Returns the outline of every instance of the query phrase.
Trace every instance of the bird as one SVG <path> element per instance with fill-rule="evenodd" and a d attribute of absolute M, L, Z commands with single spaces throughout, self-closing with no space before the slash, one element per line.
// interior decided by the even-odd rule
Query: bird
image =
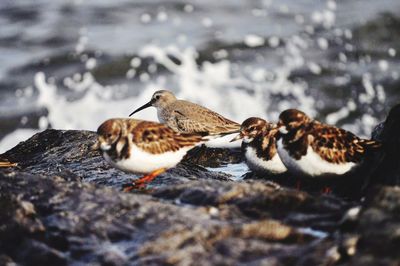
<path fill-rule="evenodd" d="M 92 147 L 92 149 L 101 150 L 104 158 L 109 164 L 116 168 L 126 172 L 138 174 L 146 174 L 142 177 L 125 186 L 125 191 L 129 191 L 136 188 L 140 188 L 144 187 L 156 177 L 166 171 L 167 169 L 175 167 L 182 159 L 190 149 L 206 141 L 206 135 L 198 133 L 178 133 L 169 128 L 167 125 L 149 121 L 125 118 L 115 118 L 107 120 L 100 125 L 97 130 L 97 141 Z"/>
<path fill-rule="evenodd" d="M 350 172 L 362 164 L 367 155 L 380 149 L 381 145 L 378 141 L 362 139 L 350 132 L 340 128 L 317 121 L 312 119 L 303 112 L 296 109 L 288 109 L 279 114 L 279 121 L 277 125 L 281 136 L 278 142 L 278 152 L 283 162 L 291 173 L 309 177 L 329 177 L 340 176 Z"/>
<path fill-rule="evenodd" d="M 278 129 L 275 124 L 268 122 L 262 118 L 254 117 L 250 117 L 241 123 L 240 133 L 230 141 L 235 141 L 239 139 L 243 139 L 242 146 L 242 151 L 245 157 L 246 163 L 251 170 L 256 173 L 277 175 L 285 173 L 287 169 L 281 160 L 278 153 L 276 144 L 279 133 Z"/>
<path fill-rule="evenodd" d="M 152 106 L 156 107 L 159 122 L 166 124 L 176 132 L 185 133 L 202 133 L 206 132 L 210 135 L 217 135 L 238 133 L 240 128 L 240 124 L 228 119 L 217 113 L 207 108 L 191 102 L 177 99 L 171 91 L 165 90 L 160 90 L 155 92 L 149 102 L 138 108 L 129 115 L 130 116 L 142 110 Z"/>

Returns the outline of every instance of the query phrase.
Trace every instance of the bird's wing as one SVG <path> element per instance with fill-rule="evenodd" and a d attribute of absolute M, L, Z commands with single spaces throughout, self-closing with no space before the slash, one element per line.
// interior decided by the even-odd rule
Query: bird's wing
<path fill-rule="evenodd" d="M 136 127 L 130 132 L 133 136 L 132 140 L 134 144 L 142 150 L 158 154 L 170 151 L 173 152 L 178 150 L 184 147 L 194 146 L 204 141 L 203 135 L 199 134 L 182 134 L 174 132 L 172 129 L 165 125 L 154 122 L 146 121 L 138 123 Z"/>
<path fill-rule="evenodd" d="M 173 115 L 177 125 L 180 131 L 187 132 L 207 132 L 212 135 L 219 134 L 224 133 L 222 134 L 238 133 L 241 125 L 224 117 L 219 114 L 199 105 L 188 102 L 178 101 L 176 106 L 173 110 Z M 184 107 L 181 105 L 185 105 Z"/>
<path fill-rule="evenodd" d="M 263 134 L 262 139 L 261 147 L 264 154 L 265 158 L 270 159 L 274 158 L 273 157 L 277 152 L 277 144 L 276 146 L 277 141 L 277 137 L 279 137 L 279 132 L 276 126 L 274 125 L 268 129 L 266 133 Z"/>
<path fill-rule="evenodd" d="M 369 150 L 375 149 L 380 147 L 380 143 L 372 140 L 361 139 L 352 133 L 343 129 L 331 126 L 320 124 L 316 124 L 312 133 L 308 136 L 313 141 L 309 141 L 314 151 L 320 154 L 321 157 L 326 160 L 333 163 L 339 164 L 347 162 L 360 162 L 364 157 L 365 153 Z"/>

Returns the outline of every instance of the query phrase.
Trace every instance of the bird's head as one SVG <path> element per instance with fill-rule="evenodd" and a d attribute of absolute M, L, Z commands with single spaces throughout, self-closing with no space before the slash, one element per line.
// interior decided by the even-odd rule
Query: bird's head
<path fill-rule="evenodd" d="M 166 90 L 160 90 L 155 92 L 152 96 L 150 101 L 142 106 L 138 108 L 129 115 L 130 116 L 142 110 L 152 106 L 158 108 L 163 108 L 165 107 L 172 102 L 176 100 L 176 98 L 174 94 L 170 91 Z"/>

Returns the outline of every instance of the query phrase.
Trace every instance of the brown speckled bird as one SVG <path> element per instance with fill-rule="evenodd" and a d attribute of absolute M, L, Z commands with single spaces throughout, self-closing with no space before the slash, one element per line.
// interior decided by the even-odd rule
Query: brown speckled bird
<path fill-rule="evenodd" d="M 349 131 L 329 125 L 313 120 L 304 113 L 295 109 L 289 109 L 282 112 L 279 117 L 278 127 L 282 137 L 278 143 L 278 152 L 283 162 L 291 173 L 313 177 L 343 175 L 361 164 L 368 152 L 373 151 L 380 148 L 380 143 L 372 140 L 361 139 Z"/>
<path fill-rule="evenodd" d="M 128 172 L 146 174 L 144 177 L 133 182 L 132 186 L 125 189 L 126 190 L 142 186 L 146 183 L 152 181 L 156 176 L 177 165 L 188 151 L 197 145 L 202 143 L 206 140 L 204 135 L 193 133 L 187 134 L 175 132 L 166 125 L 155 122 L 132 119 L 114 118 L 116 119 L 110 119 L 101 124 L 97 131 L 98 136 L 98 140 L 93 148 L 101 150 L 106 161 L 116 168 Z"/>
<path fill-rule="evenodd" d="M 246 163 L 251 170 L 257 173 L 264 174 L 280 174 L 286 172 L 287 169 L 281 160 L 278 153 L 276 144 L 277 140 L 277 136 L 279 136 L 279 132 L 276 126 L 272 123 L 270 123 L 263 119 L 256 117 L 250 117 L 243 122 L 240 129 L 240 133 L 231 141 L 235 141 L 239 139 L 243 139 L 242 146 L 242 151 L 246 159 Z"/>
<path fill-rule="evenodd" d="M 159 121 L 166 124 L 176 132 L 187 133 L 206 132 L 211 135 L 217 135 L 235 133 L 239 132 L 240 124 L 230 120 L 222 116 L 217 113 L 197 104 L 182 100 L 178 100 L 171 91 L 163 90 L 159 90 L 154 93 L 150 101 L 137 109 L 130 114 L 130 116 L 144 109 L 152 106 L 156 107 Z"/>

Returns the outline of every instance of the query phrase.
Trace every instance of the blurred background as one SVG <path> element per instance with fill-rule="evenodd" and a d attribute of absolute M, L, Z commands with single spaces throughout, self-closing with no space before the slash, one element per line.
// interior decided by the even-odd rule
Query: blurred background
<path fill-rule="evenodd" d="M 400 100 L 400 0 L 348 0 L 344 1 L 294 0 L 202 1 L 174 0 L 144 0 L 140 1 L 112 0 L 85 1 L 81 0 L 38 0 L 32 1 L 2 0 L 0 7 L 0 154 L 33 134 L 46 128 L 95 130 L 101 121 L 111 117 L 125 117 L 136 108 L 148 101 L 155 90 L 166 88 L 176 92 L 177 96 L 203 105 L 239 122 L 250 116 L 261 116 L 274 121 L 281 110 L 292 107 L 299 108 L 323 121 L 341 126 L 363 136 L 369 136 L 373 127 L 384 118 L 389 108 Z M 136 117 L 156 120 L 156 110 L 151 108 L 139 113 Z"/>

